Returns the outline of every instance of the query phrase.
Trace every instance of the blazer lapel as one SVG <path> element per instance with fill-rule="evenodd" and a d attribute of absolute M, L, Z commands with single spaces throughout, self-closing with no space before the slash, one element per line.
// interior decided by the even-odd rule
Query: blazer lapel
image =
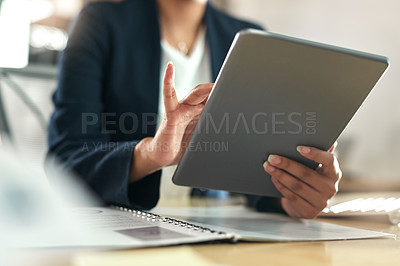
<path fill-rule="evenodd" d="M 210 49 L 212 75 L 214 82 L 224 61 L 226 55 L 229 50 L 232 41 L 236 33 L 233 27 L 231 27 L 230 22 L 224 15 L 221 15 L 221 12 L 217 10 L 209 3 L 207 3 L 206 11 L 205 14 L 206 34 Z"/>

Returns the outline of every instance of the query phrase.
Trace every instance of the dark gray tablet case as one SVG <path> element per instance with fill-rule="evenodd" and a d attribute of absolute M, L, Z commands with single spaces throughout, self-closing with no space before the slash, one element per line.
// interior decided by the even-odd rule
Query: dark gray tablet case
<path fill-rule="evenodd" d="M 281 196 L 262 166 L 270 154 L 276 154 L 288 157 L 312 168 L 316 168 L 317 164 L 301 156 L 295 148 L 299 145 L 306 145 L 328 150 L 339 136 L 388 67 L 388 59 L 384 57 L 256 30 L 246 30 L 237 34 L 218 76 L 213 90 L 198 123 L 194 133 L 173 176 L 173 182 L 178 185 L 268 196 Z"/>

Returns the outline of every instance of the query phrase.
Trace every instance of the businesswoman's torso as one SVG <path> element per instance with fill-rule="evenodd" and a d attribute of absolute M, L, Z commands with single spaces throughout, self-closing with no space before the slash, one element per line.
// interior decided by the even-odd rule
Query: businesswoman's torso
<path fill-rule="evenodd" d="M 71 169 L 79 175 L 108 203 L 149 208 L 155 205 L 158 199 L 158 188 L 160 172 L 155 173 L 142 181 L 128 186 L 129 168 L 132 159 L 132 148 L 144 137 L 154 136 L 157 125 L 156 115 L 160 108 L 160 78 L 167 56 L 168 47 L 162 50 L 156 0 L 128 0 L 118 3 L 93 3 L 86 6 L 76 21 L 66 49 L 61 58 L 58 88 L 53 96 L 55 111 L 50 122 L 49 135 L 49 153 L 59 158 L 67 168 Z M 207 4 L 204 19 L 204 47 L 200 49 L 201 59 L 198 68 L 192 68 L 198 73 L 183 84 L 182 96 L 198 82 L 202 83 L 214 81 L 236 33 L 245 28 L 260 28 L 259 26 L 229 17 Z M 93 145 L 86 150 L 82 149 L 83 145 L 97 141 L 109 149 L 97 150 Z M 115 144 L 124 143 L 131 149 L 115 148 Z M 181 74 L 177 68 L 177 76 Z"/>

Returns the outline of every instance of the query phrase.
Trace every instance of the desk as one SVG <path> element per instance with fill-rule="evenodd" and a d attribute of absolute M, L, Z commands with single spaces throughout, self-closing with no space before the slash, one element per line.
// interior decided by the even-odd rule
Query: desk
<path fill-rule="evenodd" d="M 400 240 L 390 239 L 371 239 L 367 240 L 360 240 L 288 243 L 249 243 L 227 244 L 203 244 L 156 248 L 138 249 L 115 251 L 84 251 L 80 250 L 70 251 L 48 251 L 39 253 L 36 251 L 28 252 L 24 260 L 29 259 L 29 265 L 34 265 L 31 260 L 36 259 L 36 265 L 78 265 L 115 265 L 119 266 L 130 265 L 232 265 L 336 265 L 400 265 Z M 396 225 L 390 225 L 385 219 L 378 219 L 364 220 L 360 218 L 354 219 L 336 219 L 318 218 L 318 220 L 343 225 L 396 234 L 400 235 L 400 227 Z M 201 206 L 215 205 L 209 201 L 162 201 L 161 205 L 166 206 L 177 205 L 186 206 L 190 205 Z"/>

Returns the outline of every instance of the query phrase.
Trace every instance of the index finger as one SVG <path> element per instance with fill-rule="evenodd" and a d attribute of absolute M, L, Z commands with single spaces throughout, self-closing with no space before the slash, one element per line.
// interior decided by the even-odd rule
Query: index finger
<path fill-rule="evenodd" d="M 172 62 L 169 62 L 166 69 L 165 74 L 163 81 L 163 98 L 165 110 L 166 113 L 174 111 L 178 106 L 178 101 L 176 93 L 174 86 L 174 67 Z"/>
<path fill-rule="evenodd" d="M 335 155 L 328 151 L 324 151 L 316 148 L 304 146 L 298 146 L 297 149 L 299 153 L 303 156 L 316 162 L 324 166 L 325 167 L 334 167 L 335 161 Z"/>

